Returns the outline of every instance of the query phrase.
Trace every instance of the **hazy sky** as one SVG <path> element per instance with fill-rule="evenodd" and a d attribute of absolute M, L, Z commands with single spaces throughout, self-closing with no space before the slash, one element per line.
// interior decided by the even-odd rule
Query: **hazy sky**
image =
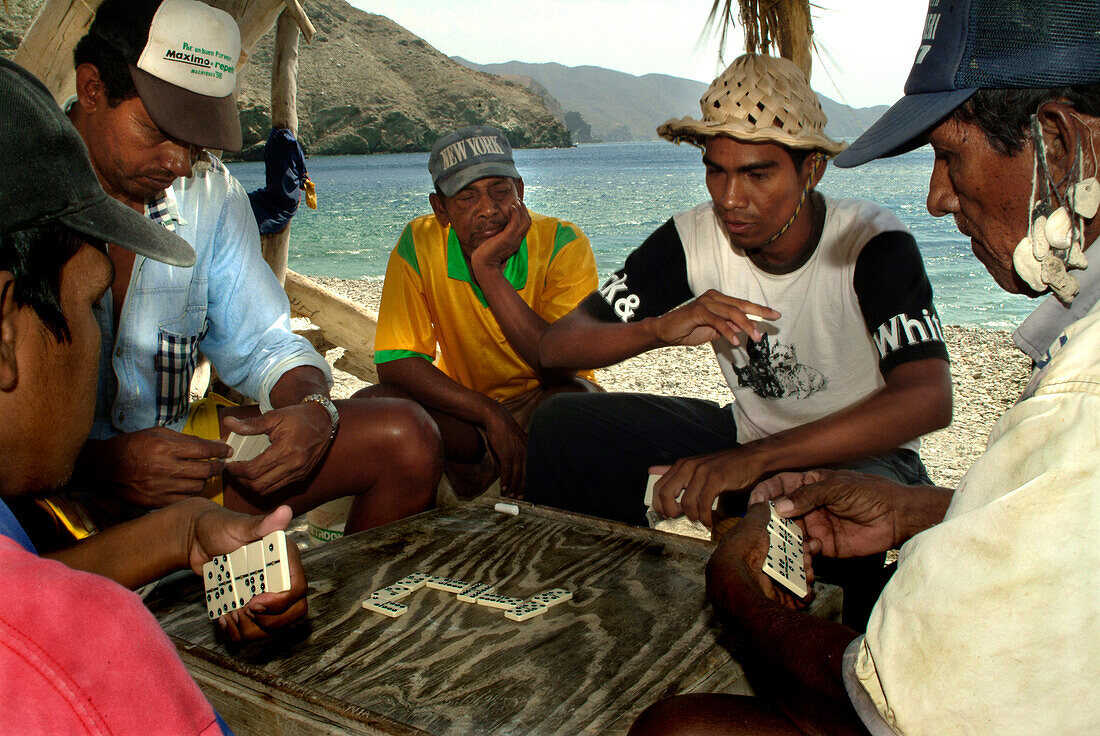
<path fill-rule="evenodd" d="M 661 73 L 708 82 L 720 71 L 714 37 L 698 43 L 712 0 L 351 0 L 352 5 L 390 18 L 448 55 L 458 55 L 480 64 L 516 60 L 528 62 L 558 62 L 567 66 L 594 65 L 634 74 Z M 825 58 L 815 58 L 812 85 L 820 93 L 855 107 L 893 103 L 900 95 L 919 42 L 928 0 L 814 0 L 813 16 L 817 43 Z M 741 31 L 734 28 L 726 52 L 727 64 L 741 51 Z"/>

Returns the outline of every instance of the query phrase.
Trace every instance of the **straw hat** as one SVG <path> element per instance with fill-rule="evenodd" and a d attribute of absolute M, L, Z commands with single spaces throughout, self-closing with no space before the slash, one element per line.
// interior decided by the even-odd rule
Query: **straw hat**
<path fill-rule="evenodd" d="M 794 149 L 818 149 L 833 157 L 845 148 L 847 144 L 829 139 L 823 132 L 827 119 L 816 96 L 800 69 L 792 62 L 786 59 L 757 54 L 746 54 L 737 58 L 711 85 L 700 101 L 702 120 L 687 118 L 667 121 L 656 129 L 660 136 L 674 142 L 686 141 L 701 147 L 707 138 L 722 135 L 741 141 L 771 141 Z"/>

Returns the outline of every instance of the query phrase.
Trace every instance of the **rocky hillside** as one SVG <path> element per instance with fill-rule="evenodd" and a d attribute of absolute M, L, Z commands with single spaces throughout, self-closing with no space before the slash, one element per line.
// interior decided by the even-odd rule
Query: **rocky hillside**
<path fill-rule="evenodd" d="M 537 90 L 459 65 L 387 18 L 358 10 L 342 0 L 311 0 L 306 6 L 317 32 L 311 45 L 301 44 L 299 78 L 299 134 L 308 152 L 312 155 L 426 151 L 440 134 L 465 125 L 489 123 L 502 128 L 516 147 L 553 147 L 570 145 L 569 134 L 562 123 L 560 110 L 550 111 Z M 267 112 L 273 32 L 259 42 L 245 75 L 240 104 L 245 143 L 242 158 L 259 157 L 270 125 Z M 10 57 L 43 0 L 8 0 L 7 12 L 0 5 L 0 54 Z"/>
<path fill-rule="evenodd" d="M 454 56 L 459 62 L 473 69 L 500 75 L 519 82 L 526 78 L 543 88 L 558 101 L 564 110 L 575 111 L 591 128 L 591 137 L 606 141 L 656 140 L 656 128 L 667 119 L 699 115 L 699 100 L 708 86 L 697 81 L 660 74 L 648 74 L 640 77 L 600 67 L 588 66 L 570 67 L 555 63 L 534 64 L 515 61 L 482 65 Z M 886 106 L 854 109 L 821 95 L 822 107 L 829 120 L 826 132 L 833 137 L 852 139 L 859 135 L 885 112 Z M 576 125 L 569 125 L 576 142 L 583 142 Z"/>

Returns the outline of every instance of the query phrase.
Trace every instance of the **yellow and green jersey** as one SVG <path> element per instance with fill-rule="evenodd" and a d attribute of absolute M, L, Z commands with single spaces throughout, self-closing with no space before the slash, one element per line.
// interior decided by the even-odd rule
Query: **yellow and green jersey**
<path fill-rule="evenodd" d="M 441 226 L 434 215 L 424 215 L 407 225 L 390 257 L 384 283 L 375 342 L 375 364 L 416 356 L 432 361 L 439 351 L 438 369 L 462 385 L 503 401 L 539 387 L 540 382 L 533 369 L 513 350 L 474 279 L 453 229 Z M 527 305 L 550 324 L 569 312 L 597 287 L 596 265 L 588 239 L 574 224 L 531 212 L 532 226 L 515 254 L 506 263 L 503 274 Z M 578 375 L 591 379 L 591 370 Z"/>

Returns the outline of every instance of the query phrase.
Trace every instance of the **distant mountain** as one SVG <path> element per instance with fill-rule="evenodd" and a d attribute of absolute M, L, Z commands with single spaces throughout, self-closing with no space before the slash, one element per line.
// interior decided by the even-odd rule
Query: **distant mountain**
<path fill-rule="evenodd" d="M 591 128 L 591 138 L 607 141 L 656 140 L 656 127 L 670 118 L 699 115 L 699 100 L 708 86 L 697 81 L 660 74 L 649 74 L 640 77 L 599 67 L 589 66 L 568 67 L 557 63 L 529 63 L 514 61 L 492 64 L 478 64 L 459 57 L 451 58 L 472 69 L 500 75 L 507 79 L 519 82 L 525 78 L 533 81 L 555 98 L 564 110 L 578 113 Z M 855 109 L 820 95 L 823 109 L 830 121 L 825 131 L 832 137 L 850 139 L 859 135 L 886 111 L 887 106 Z"/>
<path fill-rule="evenodd" d="M 504 129 L 516 147 L 557 147 L 571 145 L 562 110 L 546 108 L 549 94 L 459 65 L 418 37 L 387 18 L 358 10 L 342 0 L 310 0 L 305 7 L 317 31 L 312 44 L 300 43 L 298 86 L 299 135 L 309 154 L 328 154 L 427 151 L 440 135 L 466 125 L 488 123 Z M 268 111 L 273 31 L 260 41 L 245 72 L 240 105 L 245 144 L 241 158 L 259 158 L 270 126 Z M 44 0 L 6 0 L 8 10 L 0 10 L 0 56 L 10 58 Z"/>

